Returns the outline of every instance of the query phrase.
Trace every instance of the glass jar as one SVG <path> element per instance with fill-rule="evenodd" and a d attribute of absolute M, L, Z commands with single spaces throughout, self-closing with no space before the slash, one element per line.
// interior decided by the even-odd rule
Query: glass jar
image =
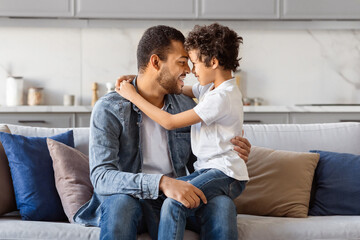
<path fill-rule="evenodd" d="M 255 98 L 254 99 L 254 105 L 257 106 L 261 106 L 263 104 L 264 100 L 262 98 L 258 97 L 257 97 Z"/>
<path fill-rule="evenodd" d="M 32 106 L 36 105 L 40 105 L 43 104 L 43 88 L 30 87 L 28 91 L 28 105 Z"/>

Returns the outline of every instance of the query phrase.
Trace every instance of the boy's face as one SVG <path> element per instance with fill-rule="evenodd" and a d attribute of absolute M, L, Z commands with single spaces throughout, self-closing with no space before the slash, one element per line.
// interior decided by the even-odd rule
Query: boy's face
<path fill-rule="evenodd" d="M 214 71 L 211 67 L 207 67 L 204 62 L 203 63 L 199 57 L 199 50 L 195 49 L 189 51 L 189 55 L 190 59 L 193 64 L 192 72 L 197 78 L 200 84 L 200 85 L 204 86 L 215 81 L 214 77 L 215 77 Z"/>
<path fill-rule="evenodd" d="M 160 85 L 166 90 L 168 94 L 180 94 L 184 85 L 184 79 L 189 72 L 190 74 L 190 69 L 188 65 L 188 53 L 185 51 L 183 43 L 176 41 L 172 41 L 171 48 L 167 56 L 167 60 L 162 63 L 160 71 L 157 79 Z"/>

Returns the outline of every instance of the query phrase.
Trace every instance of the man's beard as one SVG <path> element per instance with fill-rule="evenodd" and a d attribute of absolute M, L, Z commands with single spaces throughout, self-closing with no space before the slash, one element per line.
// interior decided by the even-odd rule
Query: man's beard
<path fill-rule="evenodd" d="M 178 79 L 172 75 L 167 67 L 164 67 L 162 71 L 160 73 L 158 78 L 156 79 L 160 86 L 161 86 L 166 90 L 168 94 L 181 94 L 182 92 L 182 88 L 179 88 L 177 81 Z"/>

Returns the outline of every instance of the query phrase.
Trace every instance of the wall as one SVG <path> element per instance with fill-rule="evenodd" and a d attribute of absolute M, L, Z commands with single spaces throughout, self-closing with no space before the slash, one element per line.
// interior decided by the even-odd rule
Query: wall
<path fill-rule="evenodd" d="M 235 25 L 231 26 L 244 38 L 244 43 L 241 48 L 241 76 L 244 96 L 253 97 L 261 97 L 265 100 L 265 104 L 274 105 L 285 105 L 315 103 L 360 103 L 360 30 L 280 30 L 244 29 Z M 10 68 L 13 74 L 23 76 L 25 81 L 25 92 L 30 86 L 43 87 L 45 94 L 45 103 L 51 105 L 61 105 L 63 94 L 76 94 L 76 104 L 91 105 L 91 82 L 100 82 L 100 95 L 105 94 L 105 82 L 114 81 L 122 74 L 136 73 L 136 45 L 146 27 L 140 26 L 97 27 L 76 28 L 30 27 L 0 27 L 0 64 L 6 68 Z M 5 83 L 6 75 L 0 68 L 0 105 L 5 105 Z M 186 25 L 170 24 L 178 28 L 186 35 L 195 22 Z M 197 81 L 190 75 L 185 83 L 191 85 Z"/>

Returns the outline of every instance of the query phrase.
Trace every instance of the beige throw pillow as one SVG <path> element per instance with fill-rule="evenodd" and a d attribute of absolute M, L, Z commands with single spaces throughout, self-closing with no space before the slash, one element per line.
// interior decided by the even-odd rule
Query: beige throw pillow
<path fill-rule="evenodd" d="M 70 222 L 73 222 L 73 217 L 80 207 L 90 199 L 93 192 L 93 188 L 89 176 L 89 160 L 87 156 L 78 150 L 56 141 L 48 138 L 47 139 L 48 148 L 53 161 L 53 165 L 56 188 L 59 194 L 64 211 Z"/>
<path fill-rule="evenodd" d="M 266 216 L 287 217 L 307 217 L 309 205 L 311 188 L 315 169 L 319 160 L 319 154 L 273 150 L 267 148 L 252 146 L 247 165 L 250 179 L 244 191 L 235 201 L 238 213 Z"/>
<path fill-rule="evenodd" d="M 6 213 L 11 212 L 16 210 L 16 204 L 13 186 L 11 177 L 10 168 L 8 162 L 3 146 L 0 141 L 0 216 Z M 7 125 L 0 125 L 0 132 L 2 132 L 11 133 Z"/>

